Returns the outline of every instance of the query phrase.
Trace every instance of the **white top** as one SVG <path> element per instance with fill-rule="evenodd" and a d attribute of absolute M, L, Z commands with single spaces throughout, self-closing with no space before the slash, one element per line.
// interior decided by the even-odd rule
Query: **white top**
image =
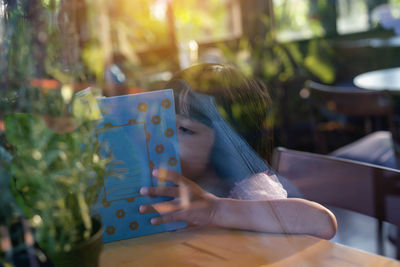
<path fill-rule="evenodd" d="M 400 67 L 398 68 L 394 68 L 378 70 L 364 73 L 359 75 L 354 78 L 354 84 L 358 87 L 371 90 L 385 90 L 400 91 Z"/>
<path fill-rule="evenodd" d="M 236 199 L 251 200 L 267 200 L 280 199 L 287 198 L 287 193 L 278 179 L 276 175 L 268 175 L 265 173 L 258 173 L 237 183 L 235 187 L 230 191 L 229 197 Z"/>

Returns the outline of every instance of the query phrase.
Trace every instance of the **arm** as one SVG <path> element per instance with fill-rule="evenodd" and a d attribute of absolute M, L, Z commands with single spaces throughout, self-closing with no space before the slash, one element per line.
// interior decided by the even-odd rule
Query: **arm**
<path fill-rule="evenodd" d="M 336 218 L 328 209 L 316 203 L 302 199 L 293 199 L 264 200 L 260 201 L 249 200 L 217 199 L 217 207 L 212 224 L 222 227 L 276 233 L 299 234 L 307 234 L 326 239 L 330 239 L 335 235 L 337 228 Z"/>
<path fill-rule="evenodd" d="M 195 183 L 176 173 L 164 170 L 160 170 L 152 174 L 160 179 L 171 181 L 180 186 L 170 186 L 142 188 L 141 192 L 143 195 L 164 196 L 175 197 L 176 200 L 140 207 L 140 212 L 144 213 L 153 212 L 158 212 L 163 216 L 154 218 L 150 221 L 155 224 L 184 220 L 190 224 L 201 225 L 213 225 L 221 227 L 264 232 L 296 234 L 307 234 L 327 239 L 332 238 L 336 232 L 337 225 L 334 215 L 327 209 L 317 203 L 301 199 L 251 200 L 238 200 L 226 198 L 219 198 L 204 191 Z M 183 195 L 187 196 L 190 202 L 190 206 L 182 206 L 181 203 L 186 202 L 178 198 Z M 182 194 L 184 190 L 188 191 Z"/>

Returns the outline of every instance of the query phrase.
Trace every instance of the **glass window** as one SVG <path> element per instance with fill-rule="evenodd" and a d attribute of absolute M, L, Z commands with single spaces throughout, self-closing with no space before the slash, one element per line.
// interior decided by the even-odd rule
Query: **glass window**
<path fill-rule="evenodd" d="M 175 26 L 178 42 L 183 43 L 187 43 L 193 40 L 200 42 L 220 40 L 239 36 L 241 32 L 240 9 L 238 0 L 205 0 L 201 1 L 195 0 L 175 0 L 172 2 L 173 6 Z"/>
<path fill-rule="evenodd" d="M 310 1 L 308 0 L 273 0 L 274 8 L 275 23 L 277 31 L 277 37 L 279 41 L 302 39 L 310 38 L 316 36 L 323 36 L 324 31 L 317 15 Z"/>
<path fill-rule="evenodd" d="M 3 39 L 4 25 L 4 4 L 1 0 L 0 5 L 0 43 Z"/>
<path fill-rule="evenodd" d="M 368 11 L 367 0 L 338 0 L 338 4 L 337 9 L 338 13 L 337 20 L 337 30 L 339 34 L 345 34 L 357 32 L 365 31 L 369 29 L 369 18 Z"/>
<path fill-rule="evenodd" d="M 111 15 L 115 20 L 112 25 L 118 28 L 116 39 L 129 42 L 136 51 L 145 50 L 156 47 L 165 46 L 170 43 L 168 32 L 168 27 L 166 15 L 166 1 L 153 0 L 149 2 L 148 0 L 137 0 L 133 1 L 129 0 L 117 0 Z"/>

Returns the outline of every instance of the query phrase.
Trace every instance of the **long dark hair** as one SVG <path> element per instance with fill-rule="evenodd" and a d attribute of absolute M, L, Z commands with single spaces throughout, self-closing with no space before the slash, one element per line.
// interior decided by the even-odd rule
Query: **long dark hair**
<path fill-rule="evenodd" d="M 178 72 L 165 87 L 174 89 L 176 108 L 177 114 L 181 114 L 199 121 L 214 129 L 217 134 L 211 156 L 211 162 L 219 177 L 228 179 L 231 184 L 259 172 L 269 171 L 269 166 L 264 160 L 270 156 L 272 135 L 267 126 L 266 118 L 272 104 L 264 84 L 256 79 L 247 78 L 231 65 L 217 64 L 200 64 Z"/>
<path fill-rule="evenodd" d="M 193 91 L 211 96 L 213 97 L 221 117 L 231 125 L 261 157 L 268 160 L 271 158 L 273 133 L 269 127 L 267 119 L 272 105 L 271 100 L 266 87 L 262 81 L 252 78 L 248 78 L 232 65 L 222 64 L 213 64 L 202 64 L 193 66 L 175 74 L 169 85 L 177 80 L 182 80 L 186 82 Z M 177 113 L 185 114 L 191 116 L 190 112 L 194 112 L 192 103 L 186 99 L 188 92 L 188 88 L 180 88 L 178 95 L 176 96 L 177 102 Z"/>

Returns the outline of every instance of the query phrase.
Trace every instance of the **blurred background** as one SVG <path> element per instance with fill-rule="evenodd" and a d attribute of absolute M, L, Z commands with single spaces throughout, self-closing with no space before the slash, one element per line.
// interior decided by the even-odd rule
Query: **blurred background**
<path fill-rule="evenodd" d="M 346 158 L 346 154 L 336 150 L 376 131 L 391 131 L 395 140 L 400 140 L 391 123 L 400 117 L 390 110 L 366 111 L 375 104 L 359 99 L 347 101 L 345 112 L 340 111 L 341 104 L 332 96 L 327 101 L 312 90 L 316 88 L 326 92 L 331 90 L 348 94 L 366 91 L 354 82 L 359 75 L 372 71 L 400 67 L 400 0 L 112 0 L 0 0 L 0 144 L 8 149 L 4 136 L 3 115 L 11 111 L 28 112 L 62 117 L 71 111 L 70 103 L 74 93 L 92 85 L 97 86 L 106 97 L 162 89 L 175 72 L 199 63 L 231 63 L 248 76 L 258 78 L 266 84 L 274 104 L 265 124 L 274 132 L 274 147 L 282 146 L 290 149 L 325 154 L 333 153 Z M 370 243 L 376 222 L 362 217 L 354 217 L 343 213 L 341 222 L 351 225 L 345 235 L 340 235 L 334 240 L 373 252 L 395 257 L 395 241 L 386 238 L 386 252 L 382 251 L 376 243 Z M 399 96 L 392 94 L 389 100 L 373 95 L 371 99 L 379 99 L 377 106 L 382 107 Z M 359 235 L 348 235 L 355 229 L 364 229 Z M 397 88 L 399 79 L 387 80 Z M 390 86 L 378 88 L 386 92 L 392 90 Z M 395 152 L 399 160 L 400 145 Z M 381 166 L 396 167 L 393 163 Z M 7 164 L 0 160 L 0 167 Z M 398 103 L 393 108 L 399 110 Z"/>
<path fill-rule="evenodd" d="M 310 120 L 311 109 L 308 90 L 303 88 L 306 80 L 354 89 L 353 79 L 356 75 L 372 70 L 398 66 L 400 40 L 399 34 L 400 0 L 252 0 L 248 1 L 234 0 L 137 0 L 95 1 L 73 0 L 69 1 L 55 0 L 32 1 L 2 0 L 0 12 L 1 21 L 0 36 L 5 39 L 21 26 L 10 14 L 16 8 L 30 10 L 30 16 L 35 17 L 35 22 L 18 32 L 19 43 L 11 49 L 23 48 L 21 54 L 14 55 L 3 46 L 3 59 L 8 57 L 20 72 L 37 79 L 54 79 L 61 82 L 87 83 L 94 80 L 101 81 L 105 95 L 114 95 L 161 89 L 174 72 L 194 64 L 208 62 L 233 63 L 247 75 L 259 78 L 266 83 L 275 105 L 268 123 L 275 133 L 274 145 L 309 151 L 317 151 L 315 135 Z M 376 122 L 376 118 L 355 118 L 339 117 L 334 119 L 328 115 L 326 119 L 317 116 L 318 130 L 328 137 L 323 150 L 328 152 L 359 138 L 366 132 L 386 127 L 385 123 Z M 351 125 L 345 125 L 350 119 Z M 25 68 L 18 68 L 19 63 Z"/>

